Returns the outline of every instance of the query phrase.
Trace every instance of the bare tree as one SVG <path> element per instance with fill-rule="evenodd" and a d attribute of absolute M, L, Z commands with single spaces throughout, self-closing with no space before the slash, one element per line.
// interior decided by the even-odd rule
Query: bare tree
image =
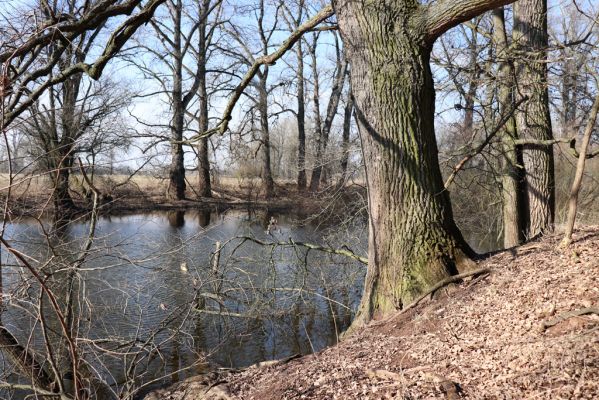
<path fill-rule="evenodd" d="M 297 110 L 295 114 L 297 121 L 298 140 L 297 159 L 297 182 L 298 190 L 302 191 L 306 189 L 307 184 L 306 169 L 306 112 L 305 110 L 306 96 L 305 64 L 304 59 L 305 54 L 303 41 L 299 40 L 295 46 L 295 53 L 297 61 L 295 81 L 296 79 L 296 84 Z M 299 0 L 295 6 L 297 7 L 295 18 L 290 4 L 284 4 L 284 9 L 285 13 L 283 15 L 291 31 L 296 30 L 302 22 L 306 8 L 304 0 Z"/>
<path fill-rule="evenodd" d="M 82 139 L 96 129 L 109 117 L 127 104 L 127 95 L 119 92 L 115 86 L 106 81 L 95 84 L 89 81 L 81 71 L 67 77 L 55 85 L 51 85 L 47 91 L 47 99 L 38 99 L 33 101 L 20 128 L 35 145 L 35 149 L 44 169 L 49 175 L 52 182 L 54 207 L 57 213 L 68 213 L 74 210 L 75 206 L 69 191 L 69 179 L 76 155 L 82 151 Z M 38 61 L 43 57 L 46 63 L 50 65 L 55 58 L 57 64 L 49 71 L 50 79 L 55 75 L 84 62 L 95 44 L 101 31 L 85 32 L 63 46 L 56 44 L 40 50 Z M 82 6 L 79 0 L 70 0 L 57 8 L 44 10 L 50 14 L 74 14 Z"/>
<path fill-rule="evenodd" d="M 110 60 L 119 52 L 140 26 L 151 19 L 155 11 L 165 0 L 150 0 L 144 4 L 143 0 L 99 0 L 95 2 L 86 2 L 81 6 L 74 8 L 71 15 L 65 9 L 56 12 L 45 2 L 31 10 L 18 9 L 19 15 L 3 15 L 3 38 L 0 50 L 0 62 L 3 66 L 0 84 L 0 97 L 2 101 L 2 129 L 7 127 L 45 93 L 47 89 L 68 79 L 74 75 L 84 73 L 95 79 L 99 78 Z M 100 55 L 91 60 L 87 57 L 72 64 L 60 65 L 64 54 L 74 43 L 81 42 L 80 36 L 96 37 L 103 33 L 110 19 L 118 16 L 131 15 L 139 6 L 139 11 L 122 22 L 110 34 Z"/>
<path fill-rule="evenodd" d="M 269 64 L 263 64 L 256 70 L 251 82 L 247 82 L 252 90 L 246 93 L 252 104 L 246 117 L 251 119 L 250 123 L 251 131 L 254 131 L 254 116 L 256 116 L 259 135 L 258 139 L 260 154 L 260 173 L 262 181 L 262 190 L 265 197 L 270 199 L 274 194 L 274 180 L 272 172 L 271 157 L 269 97 L 279 85 L 270 83 L 271 68 Z M 250 29 L 255 29 L 256 50 L 248 42 L 249 32 L 242 27 L 234 24 L 229 24 L 229 33 L 240 49 L 229 49 L 229 54 L 245 67 L 254 67 L 257 57 L 264 57 L 268 55 L 275 38 L 275 34 L 279 28 L 281 3 L 274 3 L 274 12 L 269 15 L 267 9 L 269 5 L 265 0 L 259 0 L 256 4 L 247 8 L 246 12 L 252 14 L 255 20 L 255 25 Z M 270 15 L 272 20 L 267 19 Z"/>

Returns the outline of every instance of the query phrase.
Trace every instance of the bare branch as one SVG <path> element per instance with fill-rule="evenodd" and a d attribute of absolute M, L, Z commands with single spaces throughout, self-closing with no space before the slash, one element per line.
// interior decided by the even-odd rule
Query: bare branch
<path fill-rule="evenodd" d="M 422 14 L 423 21 L 426 28 L 426 39 L 427 43 L 431 44 L 442 34 L 448 30 L 481 14 L 492 9 L 513 3 L 516 0 L 440 0 L 424 7 L 424 11 Z"/>
<path fill-rule="evenodd" d="M 241 82 L 234 90 L 232 95 L 227 104 L 220 123 L 213 129 L 195 136 L 185 142 L 192 144 L 205 137 L 211 136 L 215 134 L 224 134 L 228 129 L 229 123 L 232 117 L 232 113 L 237 103 L 245 90 L 259 71 L 260 67 L 264 65 L 273 65 L 278 60 L 305 34 L 334 14 L 332 5 L 328 4 L 313 17 L 297 28 L 283 43 L 274 53 L 257 58 L 253 63 Z"/>

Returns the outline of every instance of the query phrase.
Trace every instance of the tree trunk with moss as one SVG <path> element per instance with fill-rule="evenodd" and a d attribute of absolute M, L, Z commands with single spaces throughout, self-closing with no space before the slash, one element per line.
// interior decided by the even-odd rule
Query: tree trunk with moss
<path fill-rule="evenodd" d="M 528 96 L 529 100 L 523 104 L 520 111 L 516 113 L 517 128 L 521 139 L 548 140 L 553 138 L 548 96 L 547 67 L 547 47 L 548 43 L 547 24 L 547 0 L 519 0 L 514 7 L 514 21 L 513 41 L 517 54 L 516 65 L 517 88 L 519 96 Z M 555 210 L 555 193 L 554 158 L 552 146 L 525 145 L 523 149 L 523 159 L 526 172 L 527 197 L 529 216 L 527 236 L 534 237 L 553 229 Z"/>
<path fill-rule="evenodd" d="M 438 161 L 438 152 L 434 128 L 435 94 L 429 60 L 433 43 L 439 35 L 457 24 L 491 9 L 509 3 L 501 0 L 441 1 L 423 6 L 416 0 L 375 1 L 337 0 L 334 4 L 351 71 L 351 80 L 356 118 L 361 138 L 367 179 L 370 217 L 369 226 L 369 262 L 363 296 L 353 327 L 358 326 L 376 316 L 382 316 L 401 308 L 441 279 L 472 267 L 474 253 L 465 242 L 454 221 L 448 192 L 444 188 Z"/>

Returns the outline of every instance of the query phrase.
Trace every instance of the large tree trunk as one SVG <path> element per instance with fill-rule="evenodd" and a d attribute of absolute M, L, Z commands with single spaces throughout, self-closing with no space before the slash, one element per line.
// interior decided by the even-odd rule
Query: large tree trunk
<path fill-rule="evenodd" d="M 72 166 L 72 158 L 68 156 L 62 160 L 62 163 L 58 164 L 56 174 L 53 178 L 55 179 L 54 184 L 53 200 L 56 213 L 64 215 L 70 213 L 75 209 L 75 205 L 69 191 L 70 170 Z"/>
<path fill-rule="evenodd" d="M 514 26 L 513 39 L 519 57 L 516 61 L 517 90 L 520 96 L 528 96 L 529 100 L 523 104 L 522 109 L 516 115 L 518 133 L 522 139 L 549 140 L 553 138 L 548 98 L 547 71 L 547 47 L 548 43 L 547 24 L 547 0 L 519 0 L 514 7 Z M 527 232 L 527 237 L 535 237 L 553 228 L 555 209 L 554 157 L 552 146 L 525 145 L 523 149 L 523 159 L 526 172 L 526 181 L 528 197 L 529 221 Z"/>
<path fill-rule="evenodd" d="M 174 30 L 173 39 L 173 50 L 174 66 L 172 94 L 171 98 L 173 113 L 171 121 L 171 163 L 169 171 L 169 183 L 167 197 L 171 200 L 181 200 L 185 198 L 186 185 L 185 180 L 184 153 L 182 144 L 184 124 L 184 116 L 185 108 L 183 102 L 182 84 L 183 68 L 183 58 L 181 50 L 181 23 L 182 5 L 179 0 L 174 8 L 173 23 Z"/>
<path fill-rule="evenodd" d="M 319 179 L 315 181 L 314 176 L 316 170 L 322 168 L 322 157 L 323 151 L 322 147 L 323 139 L 323 135 L 322 120 L 320 112 L 320 96 L 319 73 L 317 61 L 317 38 L 315 38 L 313 44 L 310 48 L 310 54 L 312 61 L 312 78 L 314 87 L 313 90 L 314 118 L 314 138 L 315 146 L 314 159 L 310 183 L 310 191 L 316 191 L 319 187 Z"/>
<path fill-rule="evenodd" d="M 80 124 L 76 117 L 77 101 L 81 79 L 82 77 L 78 76 L 64 82 L 62 89 L 62 107 L 60 114 L 61 135 L 58 129 L 52 129 L 52 138 L 49 138 L 50 146 L 50 167 L 55 169 L 53 198 L 55 215 L 61 219 L 69 219 L 76 207 L 70 194 L 70 183 L 69 183 L 71 172 L 74 162 L 74 152 L 76 145 L 76 141 L 80 134 Z M 56 121 L 52 124 L 57 127 Z"/>
<path fill-rule="evenodd" d="M 305 166 L 306 148 L 305 115 L 305 88 L 304 67 L 304 63 L 303 59 L 304 55 L 302 44 L 302 40 L 299 40 L 296 46 L 296 50 L 298 62 L 297 77 L 297 97 L 298 107 L 297 114 L 298 136 L 298 171 L 297 182 L 298 188 L 301 192 L 306 189 L 307 181 Z"/>
<path fill-rule="evenodd" d="M 426 41 L 417 20 L 409 18 L 419 5 L 409 2 L 378 2 L 374 4 L 349 0 L 334 2 L 351 69 L 351 79 L 356 117 L 360 133 L 369 191 L 369 262 L 363 296 L 354 327 L 376 316 L 390 313 L 409 303 L 419 294 L 442 279 L 470 267 L 474 253 L 465 242 L 454 222 L 448 193 L 444 188 L 438 160 L 438 152 L 434 128 L 435 93 L 429 62 L 431 47 Z"/>
<path fill-rule="evenodd" d="M 170 200 L 181 200 L 185 198 L 186 185 L 185 180 L 184 153 L 182 143 L 183 135 L 183 110 L 174 105 L 176 110 L 172 123 L 171 132 L 171 139 L 173 142 L 171 145 L 171 163 L 169 171 L 169 183 L 167 195 Z"/>
<path fill-rule="evenodd" d="M 522 163 L 521 149 L 516 146 L 514 142 L 517 138 L 516 124 L 515 117 L 511 117 L 502 129 L 500 135 L 502 142 L 502 164 L 503 172 L 502 176 L 503 224 L 504 247 L 509 248 L 519 245 L 524 239 L 524 227 L 528 218 L 527 211 L 524 207 L 527 201 L 523 198 L 524 190 L 524 172 L 521 167 Z M 514 82 L 514 75 L 513 64 L 508 53 L 508 44 L 505 24 L 504 9 L 500 8 L 493 11 L 493 41 L 495 46 L 498 63 L 497 79 L 498 85 L 499 116 L 503 116 L 512 109 L 514 102 L 513 90 Z"/>
<path fill-rule="evenodd" d="M 209 127 L 208 96 L 206 76 L 207 76 L 206 65 L 207 40 L 206 39 L 207 15 L 201 15 L 202 19 L 200 23 L 199 33 L 198 54 L 198 68 L 199 86 L 198 91 L 199 113 L 199 118 L 198 122 L 200 132 L 207 132 Z M 202 197 L 212 197 L 210 174 L 209 147 L 209 140 L 207 137 L 201 139 L 198 146 L 198 173 L 199 177 L 198 188 L 198 195 Z M 207 13 L 210 5 L 210 1 L 204 1 L 204 6 L 199 8 L 201 12 Z"/>

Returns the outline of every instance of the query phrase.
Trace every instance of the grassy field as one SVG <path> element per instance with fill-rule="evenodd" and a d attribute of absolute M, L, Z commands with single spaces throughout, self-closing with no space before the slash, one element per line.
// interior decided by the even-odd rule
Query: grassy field
<path fill-rule="evenodd" d="M 168 181 L 166 177 L 162 177 L 144 174 L 139 174 L 132 176 L 121 174 L 115 175 L 98 175 L 93 178 L 94 185 L 103 193 L 109 194 L 120 197 L 159 197 L 164 196 L 168 188 Z M 8 173 L 0 173 L 0 195 L 6 195 L 10 188 L 11 196 L 16 198 L 39 199 L 47 198 L 52 192 L 52 175 L 18 175 L 13 178 L 12 185 L 10 185 Z M 261 184 L 261 178 L 248 178 L 220 177 L 213 183 L 213 187 L 218 192 L 225 192 L 231 194 L 235 194 L 244 198 L 252 198 L 259 195 Z M 85 184 L 80 174 L 72 174 L 70 180 L 70 188 L 74 198 L 83 197 L 85 192 Z M 195 198 L 196 178 L 195 174 L 189 174 L 187 179 L 188 197 Z M 277 180 L 277 185 L 286 185 L 295 183 L 290 180 Z"/>

